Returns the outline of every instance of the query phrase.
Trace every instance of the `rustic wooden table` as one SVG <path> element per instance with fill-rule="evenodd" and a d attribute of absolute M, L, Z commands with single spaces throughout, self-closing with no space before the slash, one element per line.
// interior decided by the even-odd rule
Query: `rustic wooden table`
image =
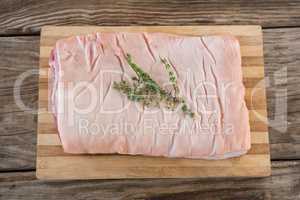
<path fill-rule="evenodd" d="M 244 1 L 231 1 L 227 3 L 214 1 L 157 1 L 140 1 L 132 0 L 116 1 L 70 0 L 62 1 L 54 0 L 50 1 L 26 0 L 0 0 L 0 122 L 0 199 L 160 199 L 296 199 L 300 199 L 300 89 L 300 1 Z M 35 179 L 36 130 L 36 115 L 21 110 L 14 101 L 13 89 L 16 79 L 25 71 L 38 69 L 40 27 L 44 25 L 212 25 L 215 24 L 235 25 L 256 24 L 263 25 L 265 63 L 269 119 L 271 123 L 269 130 L 270 135 L 272 166 L 272 177 L 263 178 L 171 179 L 66 181 L 54 181 L 48 182 Z M 25 80 L 21 92 L 21 98 L 29 108 L 37 108 L 38 88 L 38 78 L 36 74 Z"/>

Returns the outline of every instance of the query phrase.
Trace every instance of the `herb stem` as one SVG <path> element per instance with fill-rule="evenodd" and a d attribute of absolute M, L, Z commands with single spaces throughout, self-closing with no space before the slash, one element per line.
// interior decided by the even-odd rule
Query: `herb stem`
<path fill-rule="evenodd" d="M 113 87 L 120 92 L 126 95 L 129 100 L 134 101 L 140 102 L 143 106 L 154 107 L 160 107 L 161 104 L 163 104 L 169 109 L 173 110 L 181 104 L 181 109 L 184 114 L 188 115 L 192 118 L 195 116 L 191 109 L 189 109 L 185 102 L 185 100 L 181 97 L 179 97 L 179 88 L 177 83 L 177 79 L 173 71 L 170 63 L 165 58 L 161 58 L 161 62 L 162 62 L 169 76 L 169 80 L 173 87 L 175 95 L 172 95 L 172 92 L 167 91 L 161 88 L 158 83 L 153 80 L 150 75 L 145 72 L 135 63 L 134 63 L 130 54 L 126 54 L 126 60 L 128 64 L 136 74 L 138 76 L 132 78 L 133 84 L 131 84 L 124 80 L 118 83 L 114 81 Z"/>

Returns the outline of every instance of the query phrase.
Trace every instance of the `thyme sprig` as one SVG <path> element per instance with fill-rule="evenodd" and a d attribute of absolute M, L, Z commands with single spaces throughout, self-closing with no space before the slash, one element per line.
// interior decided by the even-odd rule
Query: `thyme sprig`
<path fill-rule="evenodd" d="M 179 93 L 179 88 L 177 84 L 177 79 L 173 71 L 172 72 L 172 68 L 170 64 L 167 60 L 166 58 L 160 58 L 162 63 L 163 63 L 167 72 L 169 76 L 169 80 L 171 83 L 175 92 L 176 97 Z"/>
<path fill-rule="evenodd" d="M 135 63 L 134 63 L 130 54 L 126 54 L 126 60 L 128 64 L 133 70 L 137 76 L 132 78 L 133 83 L 131 84 L 128 82 L 123 80 L 120 82 L 114 82 L 113 87 L 120 92 L 126 95 L 129 100 L 139 102 L 144 106 L 151 107 L 160 107 L 162 103 L 166 108 L 173 110 L 179 106 L 181 106 L 181 109 L 184 114 L 189 116 L 193 118 L 195 113 L 190 109 L 189 109 L 183 98 L 179 96 L 179 88 L 177 83 L 177 79 L 175 75 L 169 62 L 165 58 L 161 58 L 161 61 L 164 65 L 167 72 L 169 76 L 169 79 L 173 87 L 174 91 L 174 96 L 171 91 L 167 91 L 160 87 L 158 83 L 151 78 L 150 75 L 145 72 Z"/>

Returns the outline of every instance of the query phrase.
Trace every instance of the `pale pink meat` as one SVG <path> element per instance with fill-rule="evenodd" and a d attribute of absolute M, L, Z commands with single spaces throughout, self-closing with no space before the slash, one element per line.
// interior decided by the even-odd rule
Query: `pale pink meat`
<path fill-rule="evenodd" d="M 242 80 L 241 58 L 239 42 L 233 36 L 211 36 L 199 37 L 181 36 L 159 33 L 135 33 L 120 32 L 116 33 L 98 33 L 59 40 L 56 44 L 50 56 L 50 74 L 49 78 L 50 94 L 50 106 L 55 116 L 59 134 L 65 153 L 114 153 L 135 155 L 139 154 L 153 156 L 180 157 L 199 159 L 221 159 L 238 156 L 246 153 L 251 148 L 248 112 L 244 99 L 245 90 Z M 196 114 L 195 119 L 183 115 L 180 109 L 174 111 L 170 111 L 163 108 L 144 108 L 139 104 L 133 102 L 113 88 L 113 81 L 128 80 L 135 75 L 134 71 L 130 68 L 125 59 L 125 53 L 131 54 L 133 61 L 137 64 L 162 86 L 168 88 L 168 76 L 161 62 L 160 57 L 168 59 L 175 71 L 182 96 L 184 96 L 188 105 Z"/>

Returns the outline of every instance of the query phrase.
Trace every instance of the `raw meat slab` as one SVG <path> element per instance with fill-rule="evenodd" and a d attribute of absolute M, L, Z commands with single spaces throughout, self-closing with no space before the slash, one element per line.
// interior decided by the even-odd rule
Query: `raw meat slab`
<path fill-rule="evenodd" d="M 155 178 L 182 177 L 230 176 L 266 176 L 270 174 L 270 163 L 267 126 L 261 117 L 267 117 L 266 112 L 265 90 L 264 85 L 261 81 L 264 77 L 261 28 L 257 26 L 200 26 L 196 27 L 45 27 L 42 29 L 40 62 L 41 72 L 40 76 L 39 107 L 40 110 L 47 109 L 48 101 L 47 81 L 48 61 L 51 49 L 57 40 L 63 38 L 73 35 L 87 34 L 94 32 L 109 32 L 113 31 L 138 32 L 162 32 L 186 35 L 233 35 L 237 37 L 241 45 L 243 80 L 246 87 L 246 102 L 250 112 L 251 139 L 252 147 L 250 151 L 245 155 L 241 157 L 224 160 L 213 161 L 180 159 L 171 159 L 159 157 L 108 155 L 76 155 L 68 154 L 63 152 L 52 115 L 50 113 L 40 112 L 38 120 L 38 142 L 37 165 L 37 177 L 47 179 L 77 179 L 100 178 Z"/>

